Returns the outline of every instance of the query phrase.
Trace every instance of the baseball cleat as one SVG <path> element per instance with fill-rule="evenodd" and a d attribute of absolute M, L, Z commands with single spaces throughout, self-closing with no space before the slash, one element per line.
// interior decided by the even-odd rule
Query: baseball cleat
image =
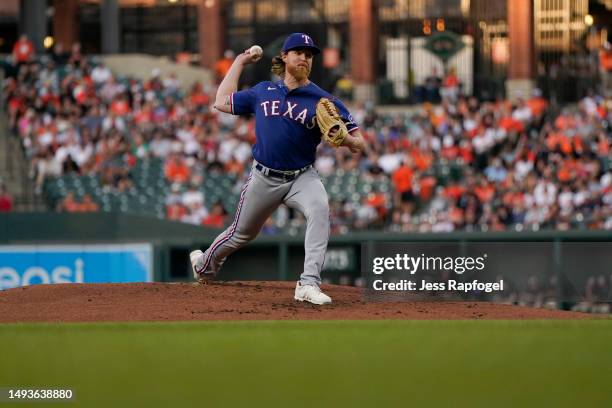
<path fill-rule="evenodd" d="M 295 300 L 302 301 L 306 301 L 317 305 L 332 304 L 332 299 L 328 296 L 322 292 L 318 286 L 310 285 L 303 285 L 299 282 L 297 282 L 294 297 Z"/>
<path fill-rule="evenodd" d="M 200 250 L 195 250 L 190 253 L 190 258 L 194 279 L 200 284 L 205 284 L 209 281 L 213 279 L 214 275 L 212 274 L 206 274 L 202 271 L 204 271 L 203 259 L 204 260 L 203 252 Z"/>

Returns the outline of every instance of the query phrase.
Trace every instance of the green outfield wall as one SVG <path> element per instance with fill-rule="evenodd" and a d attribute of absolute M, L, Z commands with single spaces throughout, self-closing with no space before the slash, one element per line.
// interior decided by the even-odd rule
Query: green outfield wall
<path fill-rule="evenodd" d="M 137 215 L 106 213 L 83 214 L 41 213 L 13 213 L 0 216 L 0 247 L 8 245 L 99 244 L 148 243 L 153 246 L 153 275 L 155 281 L 187 281 L 192 279 L 188 256 L 193 249 L 208 247 L 220 231 L 187 224 Z M 561 275 L 562 265 L 572 261 L 578 266 L 573 269 L 580 272 L 582 264 L 589 265 L 589 252 L 571 247 L 567 243 L 607 243 L 612 241 L 612 234 L 608 231 L 535 231 L 531 232 L 469 232 L 413 234 L 378 232 L 360 232 L 331 238 L 325 263 L 323 276 L 331 283 L 355 283 L 361 274 L 362 252 L 376 242 L 403 242 L 458 243 L 463 245 L 494 242 L 513 243 L 547 242 L 553 245 L 551 260 Z M 225 264 L 220 278 L 224 280 L 296 280 L 301 273 L 304 255 L 303 236 L 275 235 L 262 235 L 230 257 Z M 574 279 L 574 287 L 580 287 L 589 276 L 600 273 L 584 269 L 584 278 Z M 516 255 L 509 255 L 509 264 Z"/>

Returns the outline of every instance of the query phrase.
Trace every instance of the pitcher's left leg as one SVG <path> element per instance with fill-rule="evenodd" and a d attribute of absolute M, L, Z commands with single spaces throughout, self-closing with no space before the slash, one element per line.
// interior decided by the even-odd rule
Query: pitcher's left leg
<path fill-rule="evenodd" d="M 305 255 L 304 270 L 300 278 L 300 284 L 305 285 L 319 286 L 321 282 L 320 276 L 324 261 L 329 238 L 330 229 L 328 196 L 316 170 L 310 169 L 298 177 L 284 200 L 287 205 L 298 210 L 304 214 L 307 224 L 305 239 Z"/>

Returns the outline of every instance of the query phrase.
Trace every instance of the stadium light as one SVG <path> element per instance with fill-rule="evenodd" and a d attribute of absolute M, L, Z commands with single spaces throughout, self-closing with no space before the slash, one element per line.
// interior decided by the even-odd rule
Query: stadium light
<path fill-rule="evenodd" d="M 43 46 L 47 49 L 48 49 L 52 47 L 54 43 L 54 38 L 51 36 L 46 36 L 43 41 Z"/>
<path fill-rule="evenodd" d="M 423 19 L 423 32 L 425 35 L 429 35 L 432 33 L 431 26 L 431 22 L 429 19 L 425 19 L 424 21 Z"/>

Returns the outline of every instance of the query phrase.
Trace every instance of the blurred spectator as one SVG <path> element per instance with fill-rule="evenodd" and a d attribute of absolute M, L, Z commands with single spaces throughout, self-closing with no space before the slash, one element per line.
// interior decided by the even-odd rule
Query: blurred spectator
<path fill-rule="evenodd" d="M 55 44 L 53 48 L 52 57 L 53 62 L 58 66 L 62 66 L 66 64 L 68 62 L 70 55 L 69 53 L 65 51 L 63 44 L 63 43 L 59 42 L 55 43 Z"/>
<path fill-rule="evenodd" d="M 202 221 L 202 225 L 209 227 L 216 228 L 221 228 L 224 226 L 227 213 L 224 208 L 221 202 L 217 201 L 212 207 L 208 216 Z"/>
<path fill-rule="evenodd" d="M 424 86 L 425 92 L 425 100 L 422 102 L 440 102 L 440 90 L 442 83 L 442 78 L 440 78 L 437 67 L 433 67 L 431 73 L 425 80 Z"/>
<path fill-rule="evenodd" d="M 81 44 L 77 42 L 73 43 L 71 49 L 70 53 L 69 62 L 70 63 L 75 67 L 80 65 L 83 60 L 83 57 L 81 51 Z"/>
<path fill-rule="evenodd" d="M 507 171 L 502 165 L 501 159 L 497 157 L 491 159 L 491 163 L 484 171 L 486 176 L 489 181 L 493 182 L 497 182 L 501 183 L 505 180 L 507 175 Z"/>
<path fill-rule="evenodd" d="M 600 50 L 599 54 L 600 66 L 600 71 L 601 75 L 603 92 L 604 96 L 608 98 L 612 98 L 612 45 L 608 40 Z"/>
<path fill-rule="evenodd" d="M 275 225 L 274 219 L 271 217 L 269 217 L 264 224 L 261 231 L 261 234 L 268 235 L 273 235 L 279 232 L 279 228 Z"/>
<path fill-rule="evenodd" d="M 173 220 L 178 221 L 182 220 L 184 216 L 188 215 L 188 211 L 186 207 L 185 207 L 180 203 L 175 203 L 168 205 L 166 208 L 166 216 L 169 220 Z"/>
<path fill-rule="evenodd" d="M 82 212 L 97 212 L 99 209 L 99 205 L 95 202 L 94 202 L 92 198 L 89 194 L 85 194 L 83 197 L 81 202 L 79 206 L 79 211 Z"/>
<path fill-rule="evenodd" d="M 165 165 L 165 175 L 168 181 L 173 182 L 180 183 L 184 183 L 189 180 L 190 174 L 190 170 L 183 159 L 177 154 L 171 154 L 168 158 Z"/>
<path fill-rule="evenodd" d="M 541 89 L 534 89 L 532 96 L 527 102 L 527 105 L 531 112 L 534 118 L 539 121 L 542 117 L 546 111 L 548 107 L 548 102 L 543 98 Z"/>
<path fill-rule="evenodd" d="M 2 182 L 0 182 L 0 212 L 11 212 L 13 209 L 13 199 L 12 195 L 8 192 L 6 188 Z"/>
<path fill-rule="evenodd" d="M 224 53 L 222 58 L 216 62 L 214 68 L 216 75 L 217 81 L 219 82 L 225 77 L 231 66 L 235 57 L 235 53 L 231 50 L 227 49 Z"/>
<path fill-rule="evenodd" d="M 74 192 L 69 191 L 62 201 L 58 203 L 57 210 L 61 212 L 79 212 L 80 209 L 79 204 L 75 197 Z"/>
<path fill-rule="evenodd" d="M 42 187 L 46 179 L 50 177 L 56 177 L 62 174 L 62 167 L 63 163 L 54 155 L 52 150 L 49 149 L 45 152 L 41 152 L 39 156 L 33 160 L 33 164 L 35 165 L 34 169 L 36 176 L 35 189 L 37 194 L 42 193 Z"/>
<path fill-rule="evenodd" d="M 409 202 L 413 200 L 414 196 L 412 192 L 413 176 L 413 171 L 411 166 L 402 161 L 397 169 L 393 172 L 392 179 L 395 191 L 396 192 L 395 203 L 397 205 L 402 202 Z"/>
<path fill-rule="evenodd" d="M 342 100 L 348 100 L 348 101 L 352 100 L 353 92 L 353 83 L 352 78 L 350 74 L 345 74 L 340 77 L 337 81 L 335 85 L 335 94 Z"/>
<path fill-rule="evenodd" d="M 447 72 L 442 84 L 442 88 L 440 89 L 440 93 L 441 97 L 448 100 L 452 102 L 456 101 L 460 91 L 460 84 L 459 79 L 456 73 L 456 67 L 450 67 Z"/>
<path fill-rule="evenodd" d="M 13 46 L 12 54 L 14 62 L 18 65 L 23 64 L 29 62 L 34 58 L 35 54 L 35 50 L 32 42 L 28 38 L 26 34 L 22 34 L 17 42 Z"/>
<path fill-rule="evenodd" d="M 91 78 L 96 86 L 98 86 L 107 82 L 111 79 L 112 74 L 110 70 L 103 62 L 99 62 L 91 71 Z"/>

